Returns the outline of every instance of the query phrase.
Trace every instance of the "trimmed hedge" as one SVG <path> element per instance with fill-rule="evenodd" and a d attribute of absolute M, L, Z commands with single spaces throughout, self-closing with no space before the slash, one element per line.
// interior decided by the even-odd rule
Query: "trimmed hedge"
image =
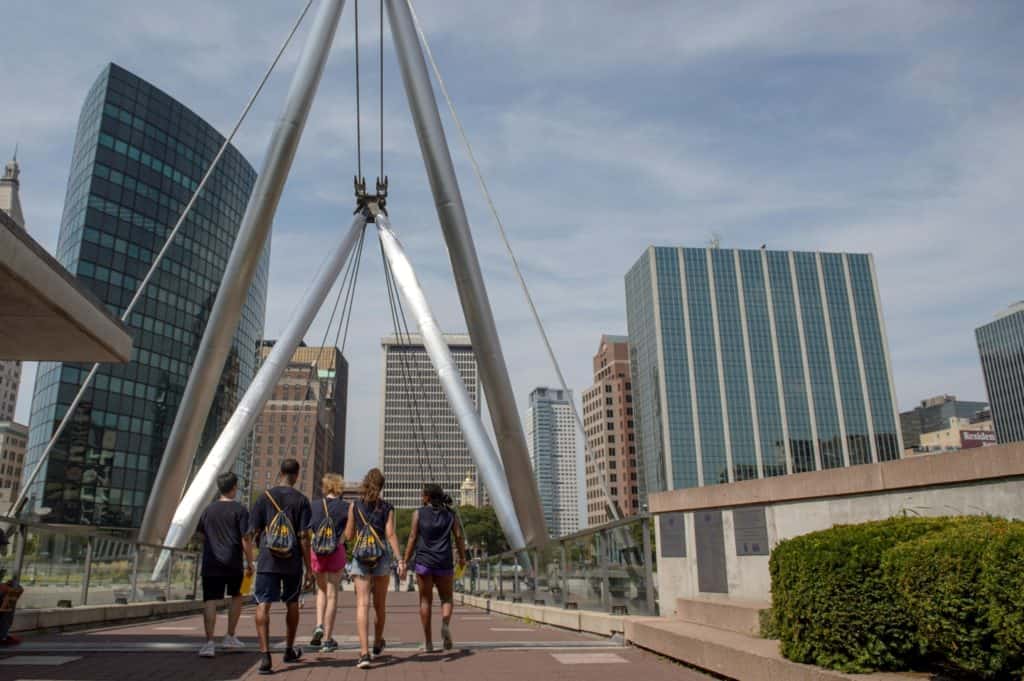
<path fill-rule="evenodd" d="M 771 552 L 773 630 L 780 636 L 782 654 L 792 660 L 852 672 L 896 670 L 934 666 L 959 669 L 984 678 L 997 677 L 1022 669 L 1024 650 L 1024 523 L 982 517 L 904 518 L 837 527 L 783 541 Z"/>

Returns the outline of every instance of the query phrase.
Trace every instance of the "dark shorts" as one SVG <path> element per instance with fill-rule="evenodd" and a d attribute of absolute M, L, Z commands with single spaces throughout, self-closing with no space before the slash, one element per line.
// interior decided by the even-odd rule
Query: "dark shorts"
<path fill-rule="evenodd" d="M 272 603 L 276 602 L 293 603 L 299 600 L 302 584 L 302 574 L 291 574 L 257 573 L 255 578 L 253 594 L 257 603 Z"/>
<path fill-rule="evenodd" d="M 224 576 L 214 575 L 212 576 L 202 575 L 202 581 L 203 601 L 219 600 L 225 598 L 225 594 L 231 597 L 239 596 L 243 578 L 242 574 L 231 576 Z"/>

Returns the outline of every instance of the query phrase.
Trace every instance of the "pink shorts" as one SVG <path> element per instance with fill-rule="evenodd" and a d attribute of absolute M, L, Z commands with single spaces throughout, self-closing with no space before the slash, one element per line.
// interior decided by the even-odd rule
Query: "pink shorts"
<path fill-rule="evenodd" d="M 332 554 L 326 555 L 320 555 L 315 553 L 311 553 L 311 566 L 314 573 L 329 573 L 342 571 L 345 567 L 347 559 L 345 547 L 341 544 Z"/>

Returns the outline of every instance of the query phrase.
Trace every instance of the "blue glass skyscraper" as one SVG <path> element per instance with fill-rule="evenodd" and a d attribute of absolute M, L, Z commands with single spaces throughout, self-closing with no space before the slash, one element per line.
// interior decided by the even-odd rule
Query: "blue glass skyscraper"
<path fill-rule="evenodd" d="M 127 324 L 134 335 L 134 357 L 129 364 L 102 366 L 30 492 L 33 508 L 54 522 L 131 527 L 138 525 L 256 175 L 254 169 L 234 147 L 228 148 Z M 58 261 L 81 280 L 114 313 L 120 317 L 225 138 L 211 126 L 174 98 L 113 63 L 104 69 L 88 93 L 79 118 L 57 250 Z M 249 295 L 204 433 L 197 466 L 254 376 L 258 345 L 263 333 L 270 246 L 266 247 Z M 26 470 L 32 470 L 90 368 L 86 365 L 50 362 L 39 365 L 32 404 Z"/>
<path fill-rule="evenodd" d="M 871 255 L 861 254 L 651 247 L 640 257 L 625 277 L 637 440 L 643 469 L 644 493 L 744 480 L 896 459 L 902 452 L 890 362 Z"/>
<path fill-rule="evenodd" d="M 986 387 L 988 393 L 996 436 L 999 443 L 1024 441 L 1024 301 L 1016 303 L 997 315 L 995 320 L 976 329 L 976 336 Z"/>

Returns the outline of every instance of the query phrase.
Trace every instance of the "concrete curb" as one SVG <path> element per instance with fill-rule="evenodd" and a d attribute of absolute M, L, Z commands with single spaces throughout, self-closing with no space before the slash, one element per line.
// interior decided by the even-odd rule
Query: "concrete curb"
<path fill-rule="evenodd" d="M 164 618 L 197 613 L 203 610 L 203 601 L 183 600 L 181 601 L 132 603 L 124 605 L 105 605 L 21 610 L 16 612 L 11 629 L 11 633 L 21 633 L 51 631 L 61 631 L 66 629 L 99 624 L 117 624 L 153 618 Z M 223 607 L 228 601 L 220 600 L 217 607 Z"/>

